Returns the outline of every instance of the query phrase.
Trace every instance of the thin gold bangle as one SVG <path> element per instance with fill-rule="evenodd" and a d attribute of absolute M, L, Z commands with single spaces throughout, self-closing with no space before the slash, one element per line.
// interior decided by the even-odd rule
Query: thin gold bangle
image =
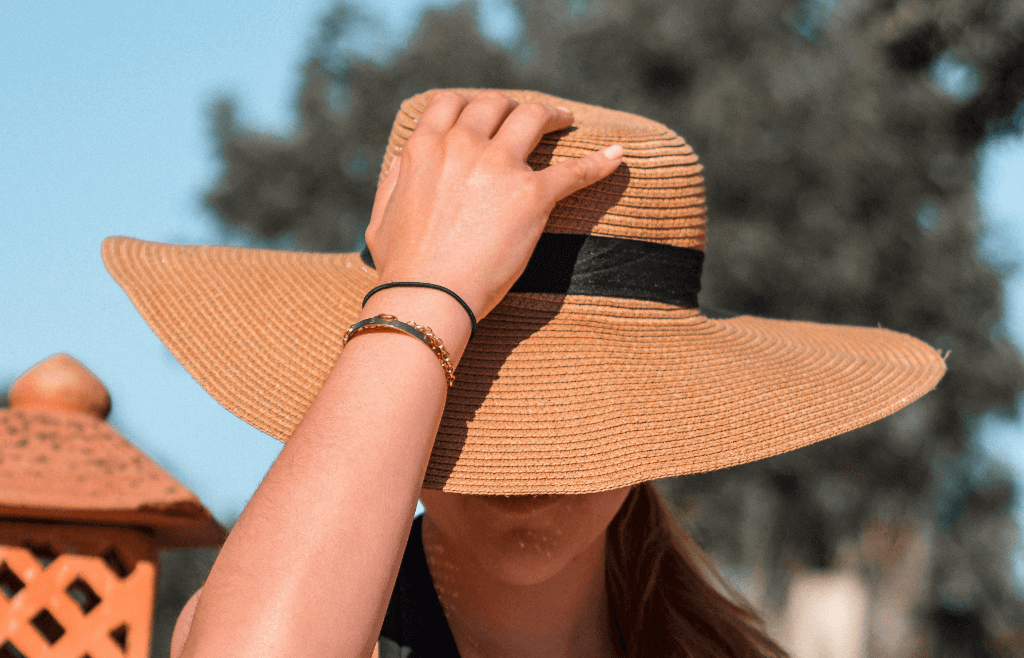
<path fill-rule="evenodd" d="M 408 323 L 398 320 L 395 316 L 387 314 L 379 314 L 379 315 L 357 322 L 351 326 L 343 336 L 342 348 L 357 334 L 379 331 L 398 331 L 417 338 L 431 349 L 439 359 L 446 378 L 448 388 L 454 385 L 454 367 L 441 339 L 436 336 L 430 328 L 415 322 Z"/>

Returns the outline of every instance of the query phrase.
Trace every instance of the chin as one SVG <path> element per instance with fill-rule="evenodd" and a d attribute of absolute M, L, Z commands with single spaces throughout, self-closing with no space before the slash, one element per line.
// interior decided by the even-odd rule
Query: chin
<path fill-rule="evenodd" d="M 600 531 L 598 537 L 580 536 L 565 528 L 535 528 L 529 527 L 502 533 L 497 538 L 489 538 L 489 544 L 495 548 L 480 557 L 491 561 L 486 566 L 498 579 L 509 584 L 524 587 L 536 585 L 549 581 L 563 571 L 571 561 L 578 559 L 590 549 L 595 541 L 604 541 L 604 533 Z"/>
<path fill-rule="evenodd" d="M 422 500 L 428 516 L 450 549 L 507 584 L 525 587 L 542 583 L 554 578 L 572 562 L 596 550 L 602 550 L 606 529 L 630 490 L 626 488 L 601 493 L 573 495 L 491 496 L 454 494 L 428 490 L 422 491 Z M 595 542 L 602 542 L 602 547 L 595 549 Z"/>

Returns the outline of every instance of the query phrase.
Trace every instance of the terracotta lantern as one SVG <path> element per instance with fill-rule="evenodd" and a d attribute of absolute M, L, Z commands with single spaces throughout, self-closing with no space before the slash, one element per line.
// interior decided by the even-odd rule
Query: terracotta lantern
<path fill-rule="evenodd" d="M 104 422 L 110 408 L 110 397 L 101 382 L 73 358 L 59 354 L 35 366 L 15 381 L 10 391 L 10 409 L 0 409 L 0 658 L 148 658 L 160 548 L 219 546 L 227 535 L 193 494 Z"/>

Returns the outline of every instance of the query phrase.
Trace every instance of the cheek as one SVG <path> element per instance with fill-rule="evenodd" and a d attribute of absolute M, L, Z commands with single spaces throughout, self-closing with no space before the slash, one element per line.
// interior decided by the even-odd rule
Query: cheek
<path fill-rule="evenodd" d="M 430 520 L 436 525 L 448 552 L 457 554 L 503 581 L 524 586 L 548 580 L 563 569 L 574 559 L 595 550 L 603 556 L 603 543 L 606 529 L 628 494 L 629 488 L 594 494 L 558 496 L 541 508 L 533 508 L 527 503 L 522 508 L 494 498 L 424 491 L 423 502 Z"/>

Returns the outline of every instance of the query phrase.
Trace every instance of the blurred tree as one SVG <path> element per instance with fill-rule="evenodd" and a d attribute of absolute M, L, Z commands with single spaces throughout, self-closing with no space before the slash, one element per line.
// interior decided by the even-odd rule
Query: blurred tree
<path fill-rule="evenodd" d="M 1007 569 L 1013 545 L 1009 508 L 1014 496 L 1010 478 L 978 457 L 973 435 L 980 414 L 1009 409 L 1024 386 L 1024 360 L 1000 331 L 1001 276 L 976 255 L 979 227 L 973 170 L 978 146 L 994 133 L 1022 130 L 1024 90 L 1024 4 L 1016 0 L 690 0 L 517 0 L 522 31 L 513 45 L 501 48 L 480 35 L 474 3 L 426 15 L 412 40 L 383 63 L 359 54 L 351 34 L 368 18 L 344 3 L 327 15 L 305 69 L 296 130 L 288 136 L 256 134 L 239 125 L 230 99 L 214 109 L 214 126 L 225 166 L 206 200 L 221 220 L 271 239 L 288 233 L 310 250 L 347 250 L 358 246 L 371 208 L 380 159 L 395 110 L 404 98 L 433 87 L 527 88 L 650 116 L 674 128 L 695 146 L 706 168 L 710 226 L 703 302 L 772 317 L 882 326 L 913 334 L 948 352 L 949 373 L 937 391 L 891 418 L 814 447 L 740 468 L 664 483 L 672 495 L 689 509 L 690 529 L 754 601 L 767 608 L 780 604 L 791 568 L 826 568 L 854 560 L 880 592 L 886 582 L 870 543 L 868 528 L 908 529 L 932 540 L 914 630 L 935 655 L 987 655 L 1007 646 L 1024 617 Z"/>

